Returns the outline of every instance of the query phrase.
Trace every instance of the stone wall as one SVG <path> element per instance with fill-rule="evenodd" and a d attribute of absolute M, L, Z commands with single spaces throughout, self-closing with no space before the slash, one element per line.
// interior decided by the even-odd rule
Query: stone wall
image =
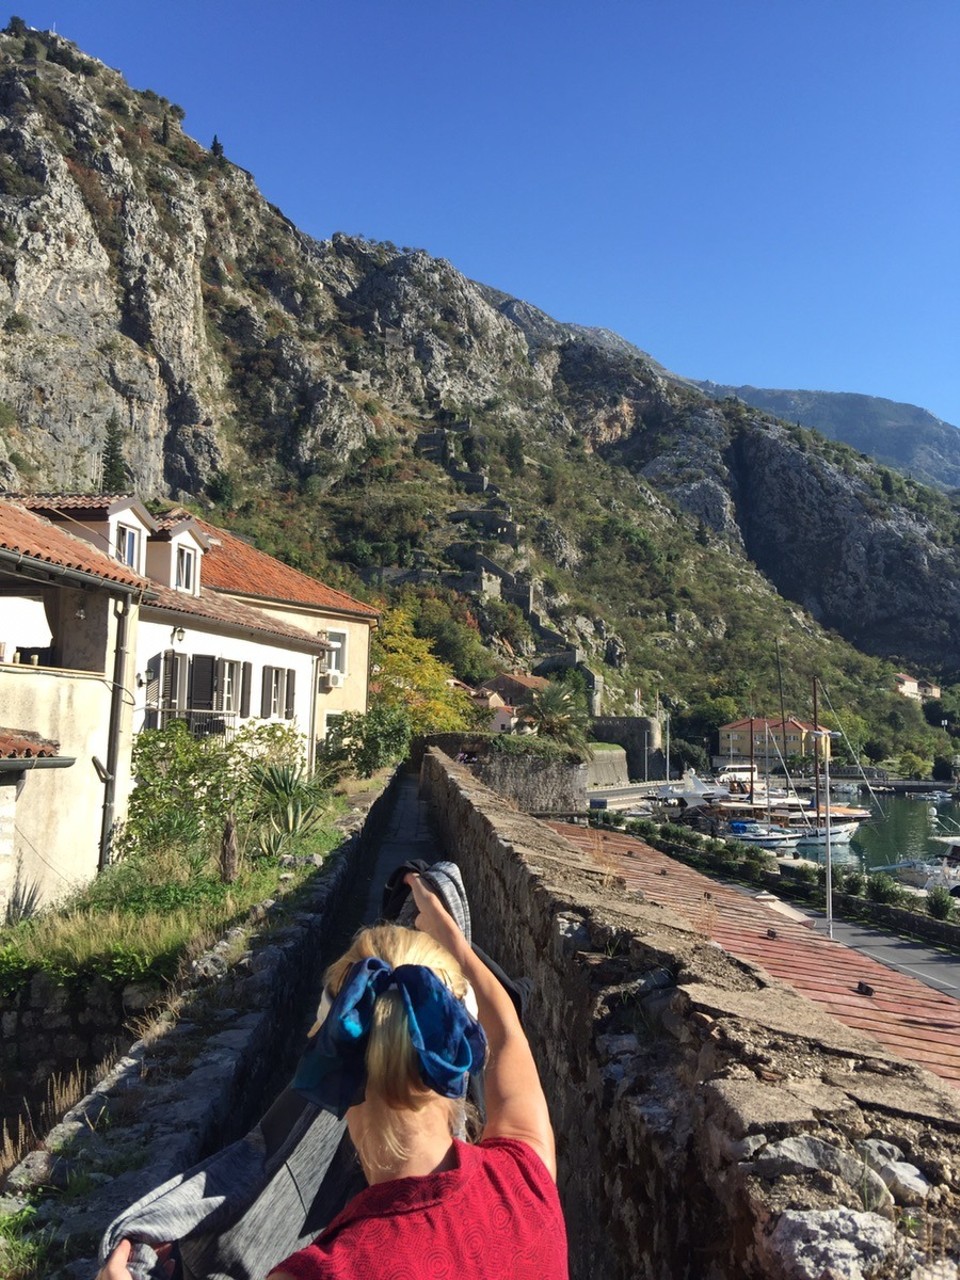
<path fill-rule="evenodd" d="M 368 809 L 364 805 L 345 821 L 345 843 L 327 858 L 318 876 L 286 901 L 265 904 L 257 913 L 260 921 L 244 952 L 236 953 L 241 930 L 232 931 L 197 963 L 197 984 L 182 1003 L 177 1021 L 156 1024 L 145 1038 L 135 1042 L 109 1073 L 8 1176 L 5 1196 L 0 1196 L 0 1218 L 23 1207 L 24 1194 L 37 1206 L 32 1225 L 55 1241 L 67 1240 L 88 1254 L 49 1272 L 49 1280 L 90 1280 L 96 1269 L 92 1254 L 105 1227 L 122 1209 L 247 1131 L 290 1075 L 313 1012 L 322 970 L 345 948 L 352 922 L 348 896 L 372 856 L 392 805 L 390 787 Z M 96 1188 L 95 1194 L 70 1194 L 78 1177 Z"/>
<path fill-rule="evenodd" d="M 625 749 L 630 780 L 637 781 L 664 779 L 666 766 L 663 749 L 661 725 L 657 719 L 650 717 L 622 716 L 599 716 L 592 721 L 591 731 L 596 740 L 620 744 Z"/>
<path fill-rule="evenodd" d="M 588 809 L 588 768 L 587 764 L 548 760 L 532 755 L 513 755 L 492 750 L 490 735 L 456 734 L 431 735 L 422 741 L 413 759 L 418 764 L 424 749 L 432 747 L 462 760 L 475 776 L 507 802 L 528 813 L 582 812 Z"/>
<path fill-rule="evenodd" d="M 535 979 L 528 1026 L 550 1104 L 558 1141 L 559 1183 L 567 1217 L 573 1280 L 685 1280 L 818 1280 L 822 1277 L 957 1275 L 952 1267 L 935 1273 L 916 1270 L 922 1259 L 956 1253 L 955 1223 L 960 1205 L 960 1097 L 931 1076 L 836 1022 L 767 975 L 706 942 L 691 922 L 632 893 L 601 862 L 585 858 L 547 827 L 507 807 L 464 768 L 432 750 L 422 761 L 422 786 L 449 856 L 460 864 L 470 897 L 476 940 L 510 971 Z"/>

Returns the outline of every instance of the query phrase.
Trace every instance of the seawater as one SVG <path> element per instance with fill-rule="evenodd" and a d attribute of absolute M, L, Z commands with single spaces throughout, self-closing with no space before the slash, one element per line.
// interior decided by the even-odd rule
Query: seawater
<path fill-rule="evenodd" d="M 934 806 L 927 800 L 880 794 L 875 799 L 855 801 L 872 810 L 872 819 L 863 823 L 848 847 L 839 846 L 832 850 L 832 857 L 844 865 L 858 864 L 861 869 L 868 872 L 877 867 L 887 865 L 908 857 L 936 857 L 944 855 L 944 846 L 929 841 L 930 835 L 960 833 L 960 805 L 950 802 Z M 935 809 L 937 818 L 931 818 L 930 809 Z"/>

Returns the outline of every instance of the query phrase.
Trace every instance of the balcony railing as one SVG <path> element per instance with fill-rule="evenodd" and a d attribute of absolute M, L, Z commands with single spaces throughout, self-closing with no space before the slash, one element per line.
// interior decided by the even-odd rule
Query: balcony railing
<path fill-rule="evenodd" d="M 148 722 L 148 727 L 166 728 L 170 724 L 176 721 L 183 721 L 195 738 L 222 737 L 229 740 L 236 732 L 238 725 L 238 713 L 224 711 L 163 708 L 152 713 L 153 724 Z"/>

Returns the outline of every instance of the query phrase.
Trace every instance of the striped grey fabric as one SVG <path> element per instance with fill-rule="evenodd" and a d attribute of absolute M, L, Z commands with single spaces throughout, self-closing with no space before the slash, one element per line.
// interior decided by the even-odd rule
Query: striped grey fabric
<path fill-rule="evenodd" d="M 123 1238 L 135 1243 L 129 1266 L 135 1280 L 169 1280 L 152 1246 L 177 1241 L 183 1280 L 262 1280 L 279 1262 L 311 1242 L 365 1183 L 345 1125 L 287 1088 L 249 1134 L 197 1166 L 148 1193 L 111 1222 L 98 1249 L 101 1265 Z M 422 874 L 470 938 L 469 907 L 458 868 L 452 863 L 439 861 Z M 412 924 L 412 916 L 404 921 L 413 898 L 402 909 L 398 922 Z"/>

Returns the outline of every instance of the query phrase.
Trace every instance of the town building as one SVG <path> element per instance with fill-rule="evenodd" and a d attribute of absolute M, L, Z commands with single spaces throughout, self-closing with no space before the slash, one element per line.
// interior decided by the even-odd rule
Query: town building
<path fill-rule="evenodd" d="M 132 787 L 132 746 L 135 733 L 182 719 L 195 735 L 229 735 L 251 720 L 288 723 L 303 737 L 306 761 L 312 763 L 316 741 L 343 710 L 366 710 L 370 635 L 378 613 L 179 509 L 157 520 L 137 499 L 124 496 L 30 495 L 0 499 L 0 861 L 0 911 L 18 883 L 38 886 L 45 901 L 61 897 L 105 866 Z"/>

